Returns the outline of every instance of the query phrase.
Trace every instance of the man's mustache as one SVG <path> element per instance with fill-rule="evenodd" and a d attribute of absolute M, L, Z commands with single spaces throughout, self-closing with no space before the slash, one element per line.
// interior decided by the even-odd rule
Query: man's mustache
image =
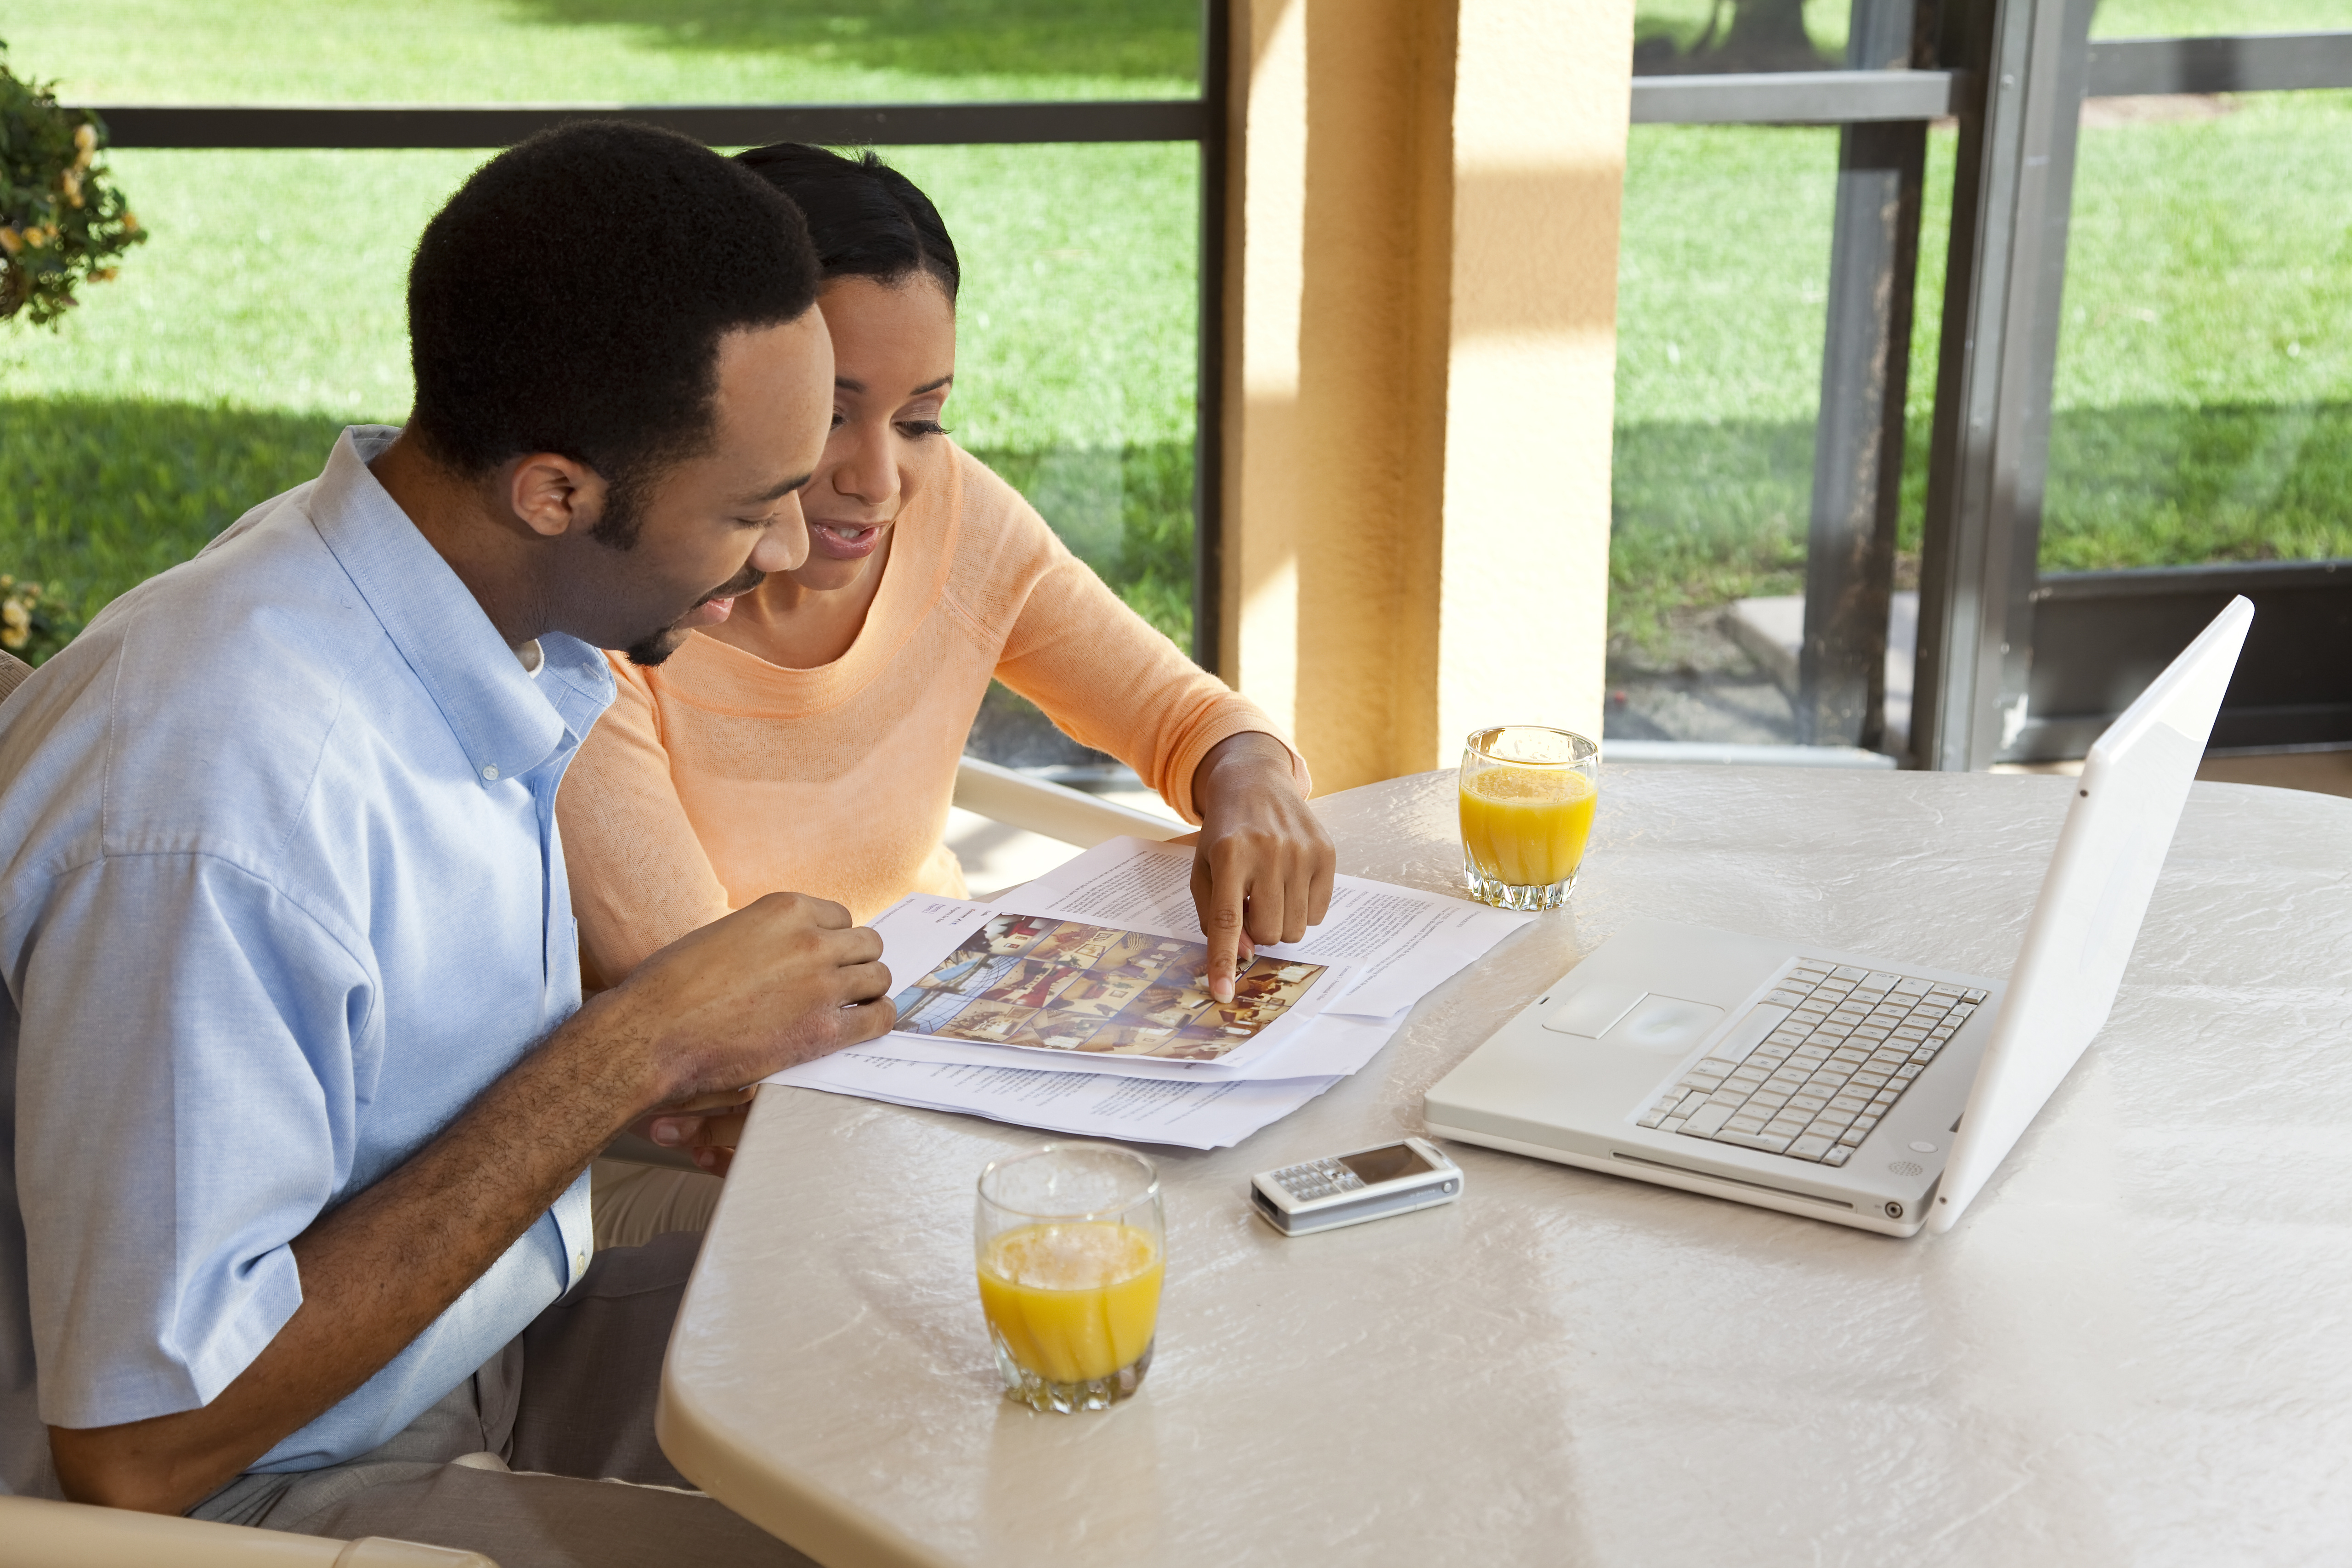
<path fill-rule="evenodd" d="M 732 598 L 753 591 L 764 582 L 766 573 L 747 566 L 741 573 L 703 596 L 697 607 L 720 598 Z"/>

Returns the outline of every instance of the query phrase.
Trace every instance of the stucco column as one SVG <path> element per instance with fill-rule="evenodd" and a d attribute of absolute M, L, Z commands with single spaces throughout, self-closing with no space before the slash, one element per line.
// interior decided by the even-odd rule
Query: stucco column
<path fill-rule="evenodd" d="M 1223 670 L 1296 735 L 1326 791 L 1450 763 L 1471 726 L 1496 721 L 1557 722 L 1597 734 L 1601 714 L 1617 216 L 1628 113 L 1632 0 L 1234 0 L 1227 314 Z"/>

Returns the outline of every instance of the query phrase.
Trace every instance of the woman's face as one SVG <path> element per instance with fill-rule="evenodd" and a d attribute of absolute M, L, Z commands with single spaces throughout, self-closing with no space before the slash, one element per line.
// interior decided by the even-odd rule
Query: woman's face
<path fill-rule="evenodd" d="M 834 422 L 822 461 L 802 500 L 811 544 L 806 563 L 791 575 L 804 588 L 822 592 L 845 588 L 863 577 L 902 510 L 916 493 L 926 448 L 945 437 L 940 420 L 952 384 L 956 329 L 952 307 L 941 287 L 927 274 L 917 274 L 891 285 L 863 277 L 841 278 L 824 285 L 818 297 L 835 350 Z"/>

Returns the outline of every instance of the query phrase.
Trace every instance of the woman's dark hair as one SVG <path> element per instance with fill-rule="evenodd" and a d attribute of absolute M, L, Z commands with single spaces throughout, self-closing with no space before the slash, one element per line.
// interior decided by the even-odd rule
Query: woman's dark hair
<path fill-rule="evenodd" d="M 961 282 L 956 248 L 934 205 L 912 182 L 869 152 L 852 159 L 813 145 L 783 142 L 746 151 L 737 158 L 790 198 L 803 213 L 824 278 L 866 277 L 892 286 L 918 273 L 932 278 L 953 303 Z"/>
<path fill-rule="evenodd" d="M 415 396 L 410 425 L 437 458 L 462 472 L 478 473 L 523 453 L 551 450 L 589 464 L 618 489 L 641 489 L 654 472 L 700 449 L 712 435 L 719 340 L 731 331 L 794 321 L 813 305 L 820 279 L 814 253 L 793 205 L 735 163 L 667 130 L 593 121 L 543 132 L 493 158 L 474 174 L 425 227 L 410 268 L 408 304 Z"/>

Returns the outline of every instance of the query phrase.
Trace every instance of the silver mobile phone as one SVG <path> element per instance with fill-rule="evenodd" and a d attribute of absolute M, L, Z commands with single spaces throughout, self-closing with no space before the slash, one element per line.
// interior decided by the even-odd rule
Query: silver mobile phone
<path fill-rule="evenodd" d="M 1433 1143 L 1417 1137 L 1255 1174 L 1251 1181 L 1251 1196 L 1257 1214 L 1287 1237 L 1343 1226 L 1454 1201 L 1462 1193 L 1462 1170 Z"/>

